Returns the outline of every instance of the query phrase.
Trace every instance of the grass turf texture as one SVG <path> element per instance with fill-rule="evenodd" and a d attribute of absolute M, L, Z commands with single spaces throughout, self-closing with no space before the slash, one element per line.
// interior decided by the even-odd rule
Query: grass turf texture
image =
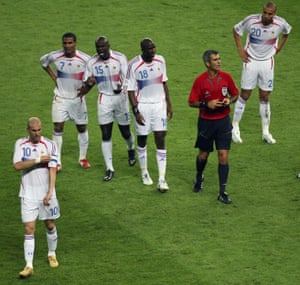
<path fill-rule="evenodd" d="M 231 30 L 233 25 L 248 14 L 261 12 L 263 2 L 239 1 L 143 1 L 29 1 L 1 1 L 1 52 L 2 65 L 0 78 L 2 98 L 1 127 L 1 189 L 0 193 L 1 217 L 0 237 L 1 241 L 1 284 L 41 284 L 45 285 L 84 284 L 137 284 L 141 285 L 160 284 L 298 284 L 300 279 L 299 181 L 294 176 L 300 170 L 299 131 L 299 72 L 297 56 L 299 49 L 299 32 L 298 28 L 299 10 L 298 0 L 278 1 L 278 14 L 288 20 L 293 30 L 282 52 L 276 56 L 275 88 L 271 98 L 272 115 L 271 130 L 278 143 L 271 146 L 262 143 L 257 91 L 249 100 L 241 125 L 243 145 L 233 145 L 230 157 L 230 176 L 227 188 L 234 205 L 226 206 L 217 201 L 218 184 L 216 152 L 211 154 L 205 174 L 204 192 L 199 195 L 192 193 L 192 184 L 195 174 L 195 158 L 197 150 L 193 148 L 196 132 L 197 111 L 188 107 L 187 99 L 194 77 L 205 69 L 201 59 L 203 51 L 211 48 L 219 50 L 224 70 L 229 71 L 239 85 L 241 69 L 241 61 L 236 50 Z M 21 224 L 18 194 L 19 175 L 12 167 L 13 146 L 16 139 L 26 134 L 26 119 L 31 116 L 40 116 L 43 122 L 43 135 L 52 137 L 51 106 L 53 84 L 39 65 L 40 56 L 52 50 L 61 49 L 61 35 L 68 30 L 78 35 L 78 48 L 92 55 L 95 51 L 94 39 L 103 33 L 109 37 L 112 48 L 125 53 L 129 59 L 140 52 L 139 41 L 149 35 L 156 43 L 158 52 L 166 57 L 170 92 L 173 101 L 174 117 L 170 124 L 167 138 L 168 156 L 167 180 L 171 191 L 163 196 L 152 187 L 145 187 L 141 184 L 139 166 L 128 168 L 126 147 L 115 124 L 113 138 L 115 177 L 110 183 L 103 182 L 104 164 L 100 148 L 100 133 L 96 116 L 96 92 L 95 87 L 88 96 L 90 146 L 88 156 L 93 168 L 84 171 L 77 165 L 78 154 L 77 137 L 74 125 L 70 122 L 65 125 L 63 152 L 63 171 L 57 177 L 57 189 L 62 215 L 57 224 L 60 239 L 57 252 L 60 268 L 50 269 L 46 260 L 47 251 L 44 227 L 39 221 L 36 236 L 35 275 L 28 280 L 18 280 L 18 272 L 24 267 L 23 248 L 23 228 Z M 149 169 L 153 179 L 157 180 L 157 169 L 154 154 L 153 138 L 149 137 Z"/>

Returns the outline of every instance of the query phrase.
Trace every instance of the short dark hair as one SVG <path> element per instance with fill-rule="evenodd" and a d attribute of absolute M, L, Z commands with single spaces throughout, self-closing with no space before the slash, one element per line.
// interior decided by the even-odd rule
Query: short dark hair
<path fill-rule="evenodd" d="M 150 38 L 144 38 L 140 43 L 141 49 L 144 50 L 147 46 L 149 43 L 153 43 L 154 44 L 153 40 Z"/>
<path fill-rule="evenodd" d="M 210 62 L 211 56 L 212 54 L 216 55 L 220 53 L 216 50 L 206 50 L 203 54 L 202 58 L 204 63 L 208 62 L 209 60 Z"/>
<path fill-rule="evenodd" d="M 73 39 L 76 43 L 77 39 L 77 38 L 75 34 L 71 32 L 66 32 L 68 33 L 63 34 L 62 38 L 62 42 L 64 38 L 73 38 Z"/>

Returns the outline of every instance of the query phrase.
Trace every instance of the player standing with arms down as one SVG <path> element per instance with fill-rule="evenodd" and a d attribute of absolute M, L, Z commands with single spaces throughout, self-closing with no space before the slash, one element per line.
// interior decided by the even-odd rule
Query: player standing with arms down
<path fill-rule="evenodd" d="M 157 188 L 160 192 L 164 192 L 168 191 L 169 187 L 165 179 L 167 160 L 167 152 L 165 144 L 165 138 L 167 131 L 167 123 L 172 117 L 172 106 L 167 84 L 167 76 L 165 59 L 160 55 L 156 55 L 156 47 L 153 41 L 147 37 L 141 41 L 141 46 L 142 54 L 137 56 L 130 61 L 128 69 L 127 80 L 127 88 L 128 94 L 132 107 L 133 113 L 135 117 L 135 128 L 137 136 L 137 151 L 142 177 L 143 185 L 152 185 L 153 183 L 148 171 L 147 158 L 147 137 L 153 130 L 156 147 L 156 157 L 158 168 L 158 181 Z"/>
<path fill-rule="evenodd" d="M 243 62 L 243 66 L 241 82 L 241 94 L 235 106 L 233 122 L 232 140 L 236 143 L 243 143 L 240 135 L 239 124 L 245 109 L 246 103 L 251 94 L 252 90 L 258 85 L 259 89 L 260 111 L 262 126 L 262 139 L 269 144 L 275 144 L 276 141 L 269 131 L 271 113 L 270 106 L 270 94 L 273 89 L 274 81 L 274 55 L 278 53 L 283 47 L 291 30 L 291 26 L 283 18 L 276 16 L 277 8 L 276 4 L 272 2 L 267 2 L 264 5 L 262 14 L 250 15 L 234 26 L 233 33 L 237 48 L 240 56 Z M 245 31 L 248 33 L 245 48 L 242 48 L 241 39 Z M 278 45 L 279 37 L 282 32 L 282 36 Z"/>
<path fill-rule="evenodd" d="M 28 120 L 27 129 L 29 136 L 25 138 L 18 139 L 15 144 L 13 160 L 14 168 L 22 173 L 19 196 L 21 199 L 21 215 L 25 230 L 24 241 L 24 253 L 26 264 L 25 269 L 18 274 L 22 278 L 30 277 L 34 273 L 33 268 L 33 261 L 35 246 L 35 240 L 36 218 L 44 221 L 47 230 L 46 233 L 48 248 L 48 259 L 50 267 L 58 267 L 58 262 L 56 258 L 57 238 L 57 232 L 55 224 L 55 219 L 59 218 L 60 214 L 59 205 L 56 196 L 55 185 L 56 177 L 57 155 L 57 148 L 55 143 L 41 135 L 42 129 L 42 124 L 39 118 L 33 117 Z"/>
<path fill-rule="evenodd" d="M 95 83 L 97 84 L 99 95 L 97 103 L 98 109 L 98 121 L 102 134 L 102 142 L 101 146 L 106 166 L 104 181 L 110 181 L 114 175 L 114 169 L 112 159 L 112 131 L 114 118 L 117 120 L 119 129 L 127 144 L 128 154 L 128 162 L 131 167 L 135 164 L 134 137 L 130 131 L 130 114 L 127 94 L 124 93 L 123 88 L 123 84 L 125 80 L 128 65 L 126 56 L 119 52 L 111 50 L 108 39 L 104 36 L 101 36 L 96 39 L 95 43 L 97 54 L 92 57 L 88 62 L 84 78 L 85 84 L 80 93 L 79 96 L 87 93 Z"/>
<path fill-rule="evenodd" d="M 84 168 L 89 168 L 90 165 L 86 157 L 89 141 L 88 131 L 87 129 L 88 119 L 86 103 L 84 97 L 78 97 L 77 95 L 81 87 L 86 64 L 90 56 L 76 49 L 77 43 L 76 35 L 72 33 L 65 33 L 62 37 L 63 50 L 54 51 L 41 57 L 40 62 L 43 68 L 49 75 L 55 84 L 54 95 L 52 107 L 52 120 L 54 124 L 53 140 L 56 142 L 58 149 L 58 171 L 62 168 L 61 157 L 61 152 L 63 140 L 64 121 L 71 120 L 75 122 L 78 132 L 79 154 L 79 164 Z M 50 64 L 54 64 L 56 72 L 51 68 Z"/>
<path fill-rule="evenodd" d="M 218 200 L 226 204 L 230 204 L 231 200 L 226 192 L 226 187 L 229 171 L 229 164 L 228 159 L 231 142 L 231 133 L 232 127 L 230 119 L 230 103 L 235 102 L 239 93 L 239 91 L 229 73 L 221 71 L 221 60 L 218 51 L 212 50 L 206 50 L 203 55 L 203 60 L 206 67 L 207 71 L 198 76 L 195 80 L 190 93 L 188 101 L 190 107 L 199 108 L 198 127 L 198 133 L 195 147 L 199 148 L 199 153 L 196 159 L 196 171 L 197 169 L 196 180 L 193 190 L 195 192 L 201 192 L 203 188 L 204 175 L 203 174 L 209 155 L 213 150 L 213 144 L 215 144 L 218 154 L 218 159 L 219 191 Z"/>

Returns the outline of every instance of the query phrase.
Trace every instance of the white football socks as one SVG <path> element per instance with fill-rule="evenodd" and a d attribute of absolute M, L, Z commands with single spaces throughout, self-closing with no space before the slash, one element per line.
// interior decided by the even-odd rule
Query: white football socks
<path fill-rule="evenodd" d="M 260 101 L 260 113 L 262 125 L 262 131 L 263 135 L 265 135 L 269 134 L 269 129 L 271 113 L 270 106 L 270 102 L 268 102 Z"/>
<path fill-rule="evenodd" d="M 56 227 L 54 227 L 51 231 L 47 230 L 46 235 L 48 247 L 48 256 L 53 255 L 55 255 L 55 250 L 56 252 L 58 238 L 57 231 Z"/>
<path fill-rule="evenodd" d="M 165 149 L 157 149 L 156 152 L 156 157 L 158 168 L 159 177 L 159 181 L 164 181 L 165 179 L 166 170 L 167 162 L 167 150 Z"/>
<path fill-rule="evenodd" d="M 88 150 L 89 140 L 88 130 L 84 131 L 86 132 L 78 133 L 79 152 L 79 160 L 84 159 L 86 158 L 87 150 Z"/>
<path fill-rule="evenodd" d="M 24 235 L 24 255 L 27 267 L 33 268 L 33 261 L 35 245 L 35 239 L 34 235 Z"/>
<path fill-rule="evenodd" d="M 140 166 L 142 174 L 144 174 L 148 172 L 147 167 L 147 147 L 145 146 L 146 147 L 141 147 L 137 146 L 137 152 Z"/>
<path fill-rule="evenodd" d="M 107 171 L 109 169 L 113 171 L 114 171 L 112 160 L 112 142 L 111 140 L 109 141 L 102 141 L 101 146 L 104 159 L 106 166 Z"/>
<path fill-rule="evenodd" d="M 236 103 L 235 104 L 234 113 L 232 121 L 233 123 L 238 125 L 242 118 L 243 114 L 245 110 L 247 100 L 246 102 L 243 98 L 239 97 Z"/>
<path fill-rule="evenodd" d="M 55 142 L 57 147 L 58 159 L 57 158 L 58 164 L 61 164 L 61 152 L 63 141 L 63 132 L 54 132 L 52 138 L 54 142 Z"/>

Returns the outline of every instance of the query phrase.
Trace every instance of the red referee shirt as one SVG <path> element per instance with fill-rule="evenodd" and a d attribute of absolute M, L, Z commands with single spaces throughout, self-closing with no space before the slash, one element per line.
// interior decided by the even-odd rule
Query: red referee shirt
<path fill-rule="evenodd" d="M 190 93 L 188 101 L 189 103 L 196 102 L 206 102 L 217 99 L 222 101 L 225 97 L 230 96 L 236 96 L 240 93 L 238 89 L 230 74 L 222 71 L 219 71 L 217 75 L 213 78 L 209 77 L 207 72 L 200 74 L 195 80 Z M 213 120 L 221 119 L 229 115 L 231 107 L 227 106 L 223 108 L 218 108 L 214 110 L 204 107 L 199 108 L 199 116 L 204 119 Z"/>

